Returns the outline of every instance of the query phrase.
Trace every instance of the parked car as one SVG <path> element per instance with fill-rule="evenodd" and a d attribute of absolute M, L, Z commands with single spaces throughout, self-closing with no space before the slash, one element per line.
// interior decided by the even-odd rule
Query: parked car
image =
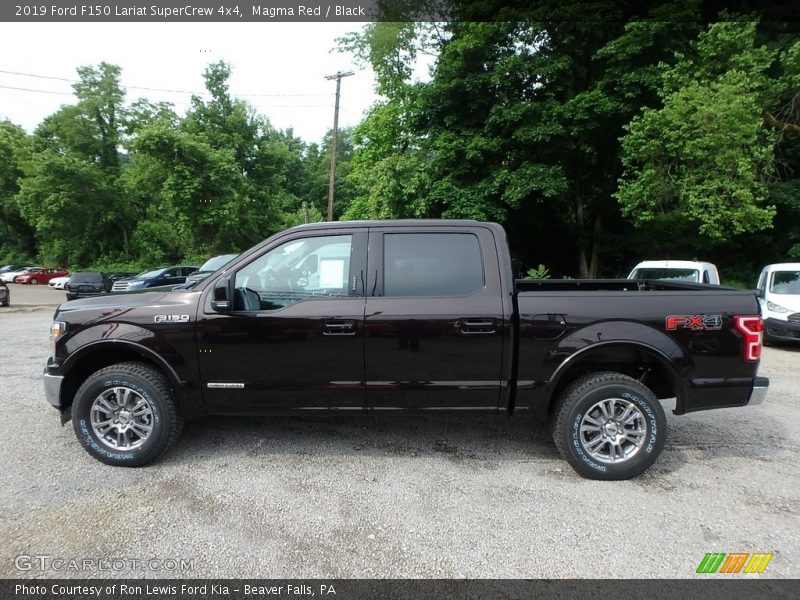
<path fill-rule="evenodd" d="M 77 438 L 88 453 L 105 464 L 139 467 L 157 458 L 178 438 L 184 421 L 215 415 L 259 415 L 309 412 L 407 414 L 417 412 L 531 415 L 550 422 L 556 447 L 577 472 L 586 477 L 610 480 L 632 478 L 651 466 L 664 447 L 668 428 L 660 399 L 675 398 L 674 414 L 758 404 L 765 399 L 770 381 L 758 375 L 762 323 L 755 291 L 670 281 L 586 280 L 515 281 L 505 232 L 500 225 L 475 221 L 402 220 L 314 223 L 286 230 L 245 252 L 225 268 L 190 288 L 82 299 L 64 303 L 56 311 L 51 328 L 52 352 L 44 371 L 45 399 L 71 421 Z"/>
<path fill-rule="evenodd" d="M 106 291 L 110 292 L 112 287 L 115 282 L 121 279 L 129 279 L 135 277 L 137 273 L 135 272 L 127 272 L 113 271 L 105 274 L 105 276 L 107 287 Z"/>
<path fill-rule="evenodd" d="M 762 271 L 758 280 L 757 289 L 764 321 L 764 343 L 772 343 L 778 341 L 800 341 L 800 263 L 778 263 L 767 265 Z"/>
<path fill-rule="evenodd" d="M 20 272 L 30 267 L 28 265 L 18 264 L 11 264 L 0 267 L 0 275 L 12 272 Z"/>
<path fill-rule="evenodd" d="M 48 286 L 53 289 L 65 289 L 65 287 L 70 278 L 70 274 L 66 276 L 56 277 L 49 281 Z"/>
<path fill-rule="evenodd" d="M 159 286 L 177 285 L 185 283 L 188 275 L 198 270 L 197 266 L 172 266 L 170 267 L 162 267 L 152 270 L 143 272 L 132 278 L 122 279 L 115 281 L 112 287 L 112 292 L 121 292 L 132 291 Z"/>
<path fill-rule="evenodd" d="M 65 288 L 67 300 L 71 300 L 84 297 L 89 297 L 103 294 L 108 292 L 108 286 L 106 278 L 103 273 L 87 271 L 85 272 L 76 272 L 71 275 Z"/>
<path fill-rule="evenodd" d="M 67 276 L 68 272 L 62 269 L 43 269 L 36 271 L 31 271 L 18 276 L 14 279 L 16 283 L 37 285 L 41 283 L 48 283 L 52 278 Z"/>
<path fill-rule="evenodd" d="M 0 305 L 6 307 L 10 305 L 10 291 L 6 283 L 0 280 Z"/>
<path fill-rule="evenodd" d="M 226 254 L 216 256 L 208 260 L 199 267 L 198 270 L 188 276 L 185 284 L 186 286 L 193 285 L 207 277 L 225 266 L 238 256 L 238 254 Z"/>
<path fill-rule="evenodd" d="M 0 280 L 1 280 L 7 283 L 12 283 L 15 281 L 16 277 L 30 272 L 38 272 L 44 269 L 40 267 L 26 266 L 20 268 L 16 270 L 11 270 L 0 274 Z"/>
<path fill-rule="evenodd" d="M 720 285 L 719 272 L 714 264 L 706 262 L 673 260 L 645 261 L 637 264 L 626 279 L 651 280 L 673 280 Z"/>

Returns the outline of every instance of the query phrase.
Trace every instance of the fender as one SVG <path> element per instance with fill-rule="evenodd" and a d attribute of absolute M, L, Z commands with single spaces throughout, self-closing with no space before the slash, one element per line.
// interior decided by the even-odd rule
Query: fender
<path fill-rule="evenodd" d="M 131 352 L 155 364 L 166 374 L 175 391 L 184 416 L 188 418 L 204 416 L 206 411 L 199 385 L 199 377 L 196 356 L 192 352 L 194 337 L 193 329 L 187 340 L 186 349 L 182 352 L 172 344 L 167 344 L 163 337 L 148 329 L 129 323 L 104 323 L 89 327 L 78 332 L 64 343 L 68 355 L 61 368 L 64 373 L 69 373 L 89 355 L 101 351 L 126 351 Z"/>
<path fill-rule="evenodd" d="M 666 334 L 646 325 L 625 321 L 604 321 L 573 331 L 560 341 L 554 354 L 561 356 L 568 355 L 556 369 L 547 384 L 548 400 L 552 398 L 553 391 L 558 387 L 560 381 L 574 365 L 596 352 L 613 348 L 622 348 L 633 349 L 644 352 L 655 359 L 669 375 L 678 396 L 678 407 L 685 396 L 686 381 L 693 367 L 690 357 L 681 346 Z"/>

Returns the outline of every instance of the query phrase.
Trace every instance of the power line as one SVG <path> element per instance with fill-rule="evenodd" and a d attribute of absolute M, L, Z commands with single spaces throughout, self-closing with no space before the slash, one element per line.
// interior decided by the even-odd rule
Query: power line
<path fill-rule="evenodd" d="M 236 96 L 251 97 L 314 97 L 331 96 L 331 94 L 286 93 L 235 93 Z M 79 83 L 79 80 L 36 74 L 14 71 L 4 70 L 0 70 L 0 73 L 4 74 L 49 80 L 60 81 L 71 83 Z M 209 93 L 207 91 L 199 92 L 184 90 L 158 88 L 142 86 L 124 85 L 123 87 L 129 89 L 160 92 L 197 95 Z M 41 90 L 26 90 L 29 91 L 43 91 Z"/>

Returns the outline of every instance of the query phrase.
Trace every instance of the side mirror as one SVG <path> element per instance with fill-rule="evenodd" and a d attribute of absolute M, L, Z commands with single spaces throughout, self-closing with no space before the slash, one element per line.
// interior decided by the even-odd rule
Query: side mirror
<path fill-rule="evenodd" d="M 233 283 L 230 277 L 222 277 L 215 284 L 212 292 L 211 309 L 217 312 L 230 312 L 232 309 L 232 301 L 233 297 L 232 288 Z"/>

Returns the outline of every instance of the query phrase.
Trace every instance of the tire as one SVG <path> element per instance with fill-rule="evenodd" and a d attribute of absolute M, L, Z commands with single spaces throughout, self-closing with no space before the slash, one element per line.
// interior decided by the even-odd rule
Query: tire
<path fill-rule="evenodd" d="M 39 283 L 37 279 L 34 278 L 30 280 L 29 283 L 33 285 L 38 285 L 38 283 Z"/>
<path fill-rule="evenodd" d="M 581 476 L 592 479 L 607 480 L 621 480 L 633 478 L 648 469 L 655 461 L 663 449 L 667 430 L 665 413 L 659 401 L 650 389 L 634 379 L 618 372 L 596 372 L 582 376 L 568 386 L 559 396 L 552 414 L 552 431 L 555 444 L 561 454 Z"/>
<path fill-rule="evenodd" d="M 99 461 L 112 466 L 138 467 L 150 463 L 164 453 L 179 437 L 183 427 L 183 420 L 178 409 L 173 390 L 164 374 L 150 364 L 137 362 L 125 362 L 109 366 L 94 373 L 85 380 L 76 393 L 72 407 L 73 427 L 77 437 L 87 452 Z"/>

